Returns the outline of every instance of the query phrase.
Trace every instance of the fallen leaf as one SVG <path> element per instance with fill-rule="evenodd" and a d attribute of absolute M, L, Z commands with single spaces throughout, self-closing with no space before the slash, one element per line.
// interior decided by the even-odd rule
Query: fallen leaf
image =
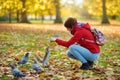
<path fill-rule="evenodd" d="M 68 77 L 71 77 L 74 73 L 75 72 L 71 70 L 69 71 L 64 72 L 64 75 Z"/>
<path fill-rule="evenodd" d="M 21 68 L 19 69 L 23 72 L 27 72 L 27 69 L 25 68 Z"/>
<path fill-rule="evenodd" d="M 104 69 L 102 68 L 93 68 L 92 71 L 98 74 L 104 74 Z"/>
<path fill-rule="evenodd" d="M 12 48 L 8 48 L 7 51 L 8 54 L 13 54 L 14 53 L 14 49 Z"/>
<path fill-rule="evenodd" d="M 115 75 L 117 76 L 109 76 L 108 75 L 107 80 L 120 80 L 120 75 Z"/>
<path fill-rule="evenodd" d="M 14 56 L 14 58 L 16 61 L 20 61 L 21 58 L 18 56 Z"/>
<path fill-rule="evenodd" d="M 74 64 L 72 68 L 72 70 L 75 70 L 80 68 L 81 67 L 77 64 Z"/>
<path fill-rule="evenodd" d="M 73 77 L 69 80 L 83 80 L 79 77 Z"/>
<path fill-rule="evenodd" d="M 10 80 L 12 80 L 14 78 L 13 75 L 7 75 L 7 78 L 8 76 Z"/>

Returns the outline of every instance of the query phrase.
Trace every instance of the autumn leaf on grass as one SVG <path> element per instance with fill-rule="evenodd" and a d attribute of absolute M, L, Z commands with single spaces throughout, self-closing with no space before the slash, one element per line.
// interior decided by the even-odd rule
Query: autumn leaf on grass
<path fill-rule="evenodd" d="M 115 53 L 116 52 L 120 52 L 120 49 L 118 48 L 114 48 L 116 49 L 111 49 L 111 51 L 114 55 Z"/>
<path fill-rule="evenodd" d="M 77 64 L 75 64 L 72 66 L 72 70 L 75 70 L 80 68 L 81 67 Z"/>
<path fill-rule="evenodd" d="M 5 57 L 4 56 L 1 52 L 0 54 L 0 57 L 1 59 Z"/>
<path fill-rule="evenodd" d="M 49 75 L 49 77 L 53 77 L 55 75 L 55 71 L 46 71 L 45 74 L 48 78 Z"/>
<path fill-rule="evenodd" d="M 3 61 L 2 66 L 4 67 L 8 67 L 9 66 L 8 62 Z"/>
<path fill-rule="evenodd" d="M 120 74 L 115 76 L 115 80 L 120 80 Z"/>
<path fill-rule="evenodd" d="M 107 67 L 104 72 L 105 72 L 105 75 L 109 76 L 114 74 L 113 69 L 114 68 L 108 67 Z"/>
<path fill-rule="evenodd" d="M 105 78 L 108 80 L 120 80 L 120 75 L 116 75 L 118 76 L 109 76 Z"/>
<path fill-rule="evenodd" d="M 79 77 L 73 77 L 69 80 L 83 80 Z"/>
<path fill-rule="evenodd" d="M 57 63 L 54 61 L 50 61 L 50 65 L 55 65 Z"/>
<path fill-rule="evenodd" d="M 10 49 L 7 49 L 8 54 L 13 54 L 14 53 L 14 49 L 12 48 L 8 48 Z"/>
<path fill-rule="evenodd" d="M 64 75 L 68 77 L 69 77 L 73 76 L 74 72 L 75 71 L 70 70 L 65 72 L 64 71 Z"/>
<path fill-rule="evenodd" d="M 34 77 L 25 77 L 25 80 L 36 80 L 36 78 Z"/>
<path fill-rule="evenodd" d="M 27 69 L 25 68 L 21 68 L 19 69 L 23 72 L 27 72 Z"/>
<path fill-rule="evenodd" d="M 103 68 L 93 68 L 92 71 L 98 74 L 104 74 L 105 73 Z"/>
<path fill-rule="evenodd" d="M 39 74 L 40 79 L 41 78 L 44 78 L 46 76 L 45 73 L 43 73 Z"/>
<path fill-rule="evenodd" d="M 0 63 L 0 66 L 2 66 L 2 63 Z"/>
<path fill-rule="evenodd" d="M 50 45 L 51 48 L 54 48 L 51 50 L 55 50 L 54 49 L 57 45 L 57 43 L 53 42 L 51 42 Z"/>
<path fill-rule="evenodd" d="M 49 66 L 52 71 L 58 71 L 60 69 L 56 68 L 56 66 L 51 65 Z"/>
<path fill-rule="evenodd" d="M 16 61 L 20 61 L 21 58 L 18 56 L 14 56 L 14 58 Z"/>
<path fill-rule="evenodd" d="M 8 74 L 10 75 L 5 75 L 10 79 L 8 80 L 13 80 L 13 78 L 14 78 L 12 74 Z"/>
<path fill-rule="evenodd" d="M 116 74 L 120 74 L 120 71 L 113 71 L 115 75 Z"/>
<path fill-rule="evenodd" d="M 120 63 L 116 61 L 117 62 L 112 62 L 113 64 L 113 66 L 116 66 L 120 67 Z"/>
<path fill-rule="evenodd" d="M 41 57 L 43 56 L 40 56 L 44 54 L 44 53 L 39 51 L 38 50 L 35 54 Z"/>
<path fill-rule="evenodd" d="M 57 66 L 56 67 L 61 69 L 65 67 L 64 64 L 64 62 L 57 62 Z"/>
<path fill-rule="evenodd" d="M 0 69 L 1 73 L 6 75 L 7 74 L 9 73 L 10 69 L 9 67 L 0 67 Z"/>

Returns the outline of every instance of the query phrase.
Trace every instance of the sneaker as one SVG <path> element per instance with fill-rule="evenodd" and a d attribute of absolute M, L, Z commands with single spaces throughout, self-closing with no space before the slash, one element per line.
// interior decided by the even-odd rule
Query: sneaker
<path fill-rule="evenodd" d="M 85 70 L 89 70 L 90 69 L 90 65 L 87 63 L 83 63 L 81 67 L 80 68 L 80 69 Z"/>
<path fill-rule="evenodd" d="M 93 68 L 93 66 L 94 62 L 92 61 L 87 60 L 90 67 Z"/>

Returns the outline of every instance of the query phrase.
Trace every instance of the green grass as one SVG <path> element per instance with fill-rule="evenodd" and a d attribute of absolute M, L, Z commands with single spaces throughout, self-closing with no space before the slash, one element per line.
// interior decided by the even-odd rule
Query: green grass
<path fill-rule="evenodd" d="M 0 77 L 0 80 L 10 80 L 8 79 L 10 78 L 5 75 L 3 75 L 1 79 Z"/>
<path fill-rule="evenodd" d="M 52 66 L 56 69 L 56 67 L 58 71 L 56 71 L 57 75 L 52 75 L 52 77 L 48 75 L 49 78 L 53 78 L 56 80 L 57 80 L 61 79 L 61 75 L 63 72 L 63 76 L 67 79 L 68 78 L 65 73 L 66 72 L 70 70 L 70 71 L 74 71 L 72 70 L 71 70 L 74 64 L 78 65 L 80 64 L 78 61 L 69 59 L 66 55 L 66 51 L 67 49 L 63 47 L 59 46 L 58 45 L 54 43 L 50 43 L 49 41 L 53 33 L 60 33 L 61 37 L 66 39 L 70 37 L 68 33 L 60 31 L 52 31 L 48 30 L 45 32 L 41 30 L 34 31 L 34 32 L 23 30 L 14 31 L 14 34 L 16 35 L 11 34 L 11 31 L 4 29 L 6 30 L 0 30 L 0 54 L 2 58 L 1 58 L 3 61 L 3 65 L 7 65 L 11 62 L 19 62 L 14 60 L 13 56 L 21 58 L 24 54 L 26 52 L 31 52 L 30 59 L 31 60 L 27 63 L 30 65 L 20 66 L 21 67 L 28 69 L 28 71 L 30 70 L 33 63 L 32 59 L 34 58 L 33 55 L 35 53 L 42 52 L 41 54 L 43 57 L 45 50 L 46 46 L 50 45 L 51 51 L 50 62 Z M 116 38 L 106 37 L 107 41 L 105 45 L 101 47 L 101 54 L 99 59 L 98 62 L 95 63 L 95 66 L 99 69 L 104 71 L 105 72 L 110 70 L 111 68 L 114 73 L 114 75 L 112 73 L 111 76 L 117 76 L 120 72 L 120 38 L 119 36 Z M 92 71 L 82 71 L 80 70 L 76 72 L 70 76 L 71 78 L 77 76 L 77 74 L 81 75 L 83 77 L 82 75 L 84 74 L 88 76 L 89 77 L 98 77 L 98 79 L 105 79 L 107 75 L 107 74 L 104 73 L 100 74 L 96 72 Z M 1 80 L 9 80 L 9 77 L 7 77 L 6 74 L 4 74 L 3 74 L 1 78 Z M 13 59 L 10 61 L 4 61 L 7 59 Z M 44 68 L 47 70 L 53 71 L 49 68 Z M 47 73 L 44 72 L 44 73 L 47 77 Z M 8 57 L 4 56 L 6 55 L 10 57 Z M 10 73 L 7 74 L 7 75 L 10 75 Z M 115 72 L 116 70 L 117 72 L 116 74 Z"/>

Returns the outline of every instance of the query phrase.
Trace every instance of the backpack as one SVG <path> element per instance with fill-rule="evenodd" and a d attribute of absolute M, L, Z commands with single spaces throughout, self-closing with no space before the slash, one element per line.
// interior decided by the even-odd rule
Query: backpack
<path fill-rule="evenodd" d="M 94 36 L 95 37 L 95 41 L 83 38 L 81 40 L 84 40 L 88 42 L 95 43 L 98 44 L 99 46 L 103 46 L 105 44 L 105 37 L 104 37 L 104 34 L 99 30 L 98 29 L 94 28 L 93 29 L 87 29 L 87 30 L 89 30 Z M 78 26 L 81 26 L 83 29 L 84 27 L 82 27 L 82 26 L 91 26 L 88 23 L 83 25 L 82 26 L 81 25 L 78 25 Z M 86 28 L 85 28 L 86 29 Z"/>
<path fill-rule="evenodd" d="M 95 28 L 94 28 L 92 29 L 91 30 L 91 31 L 93 34 L 96 40 L 96 42 L 99 46 L 103 46 L 105 43 L 105 38 L 103 33 L 99 30 Z"/>

